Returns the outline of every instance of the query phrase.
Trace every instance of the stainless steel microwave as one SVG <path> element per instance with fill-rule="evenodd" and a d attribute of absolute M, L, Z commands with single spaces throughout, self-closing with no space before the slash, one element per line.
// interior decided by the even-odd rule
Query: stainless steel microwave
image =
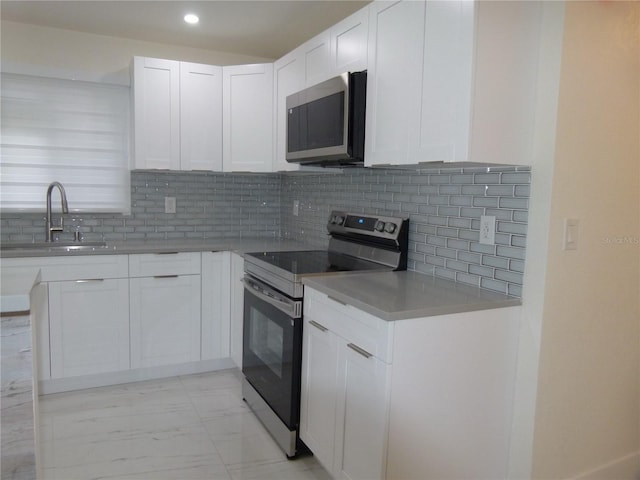
<path fill-rule="evenodd" d="M 365 114 L 367 73 L 363 71 L 343 74 L 289 96 L 286 99 L 287 116 L 286 141 L 287 148 L 286 157 L 287 162 L 328 166 L 333 165 L 355 165 L 364 163 Z"/>

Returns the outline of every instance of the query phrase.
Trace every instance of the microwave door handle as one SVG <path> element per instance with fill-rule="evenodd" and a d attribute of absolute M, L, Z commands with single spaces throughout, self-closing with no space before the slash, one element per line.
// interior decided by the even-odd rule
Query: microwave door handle
<path fill-rule="evenodd" d="M 242 281 L 244 282 L 245 289 L 260 299 L 273 306 L 291 317 L 296 318 L 300 316 L 297 306 L 297 302 L 286 299 L 282 299 L 271 296 L 264 293 L 257 283 L 253 282 L 245 277 Z"/>

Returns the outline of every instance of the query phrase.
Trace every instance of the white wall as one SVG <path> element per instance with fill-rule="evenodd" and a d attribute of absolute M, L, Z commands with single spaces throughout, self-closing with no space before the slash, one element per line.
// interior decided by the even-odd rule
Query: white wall
<path fill-rule="evenodd" d="M 62 76 L 74 76 L 84 79 L 123 83 L 129 83 L 129 66 L 133 56 L 146 56 L 217 65 L 227 65 L 272 62 L 272 59 L 247 56 L 209 50 L 154 43 L 64 30 L 6 21 L 1 21 L 1 55 L 3 67 L 18 64 L 33 73 L 58 71 Z"/>
<path fill-rule="evenodd" d="M 553 175 L 537 392 L 533 457 L 533 478 L 640 478 L 640 216 L 640 2 L 567 1 L 566 8 L 554 170 Z M 569 251 L 562 248 L 564 218 L 577 218 L 580 222 L 578 250 Z M 527 269 L 535 259 L 528 258 Z"/>

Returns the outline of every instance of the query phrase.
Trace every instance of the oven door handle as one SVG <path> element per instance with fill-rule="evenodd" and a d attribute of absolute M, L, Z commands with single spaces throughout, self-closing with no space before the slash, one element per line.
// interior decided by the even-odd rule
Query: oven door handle
<path fill-rule="evenodd" d="M 302 302 L 298 300 L 292 300 L 282 296 L 272 289 L 267 285 L 252 278 L 244 277 L 242 280 L 246 290 L 254 295 L 258 298 L 273 306 L 294 319 L 302 317 Z"/>

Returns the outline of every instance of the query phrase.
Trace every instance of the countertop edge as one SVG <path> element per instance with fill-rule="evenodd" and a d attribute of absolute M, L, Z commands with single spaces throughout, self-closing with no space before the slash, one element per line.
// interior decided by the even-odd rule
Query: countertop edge
<path fill-rule="evenodd" d="M 30 315 L 31 302 L 30 295 L 34 286 L 40 283 L 41 274 L 40 270 L 35 268 L 21 274 L 1 272 L 0 295 L 0 314 L 2 317 Z"/>
<path fill-rule="evenodd" d="M 453 301 L 447 304 L 433 305 L 426 304 L 418 308 L 411 308 L 400 310 L 385 310 L 327 285 L 328 277 L 307 277 L 303 279 L 303 284 L 319 291 L 339 301 L 352 306 L 386 321 L 392 321 L 405 320 L 477 311 L 522 306 L 521 299 L 505 295 L 495 294 L 503 298 L 489 299 L 476 298 L 472 300 L 458 301 Z M 436 278 L 416 272 L 393 272 L 386 275 L 400 275 L 409 273 L 418 280 L 422 278 L 425 282 L 431 282 Z M 452 291 L 462 285 L 443 279 L 437 279 L 439 283 L 450 284 Z M 494 295 L 495 292 L 465 285 L 463 287 Z M 349 277 L 356 282 L 360 275 L 369 275 L 365 273 Z"/>

